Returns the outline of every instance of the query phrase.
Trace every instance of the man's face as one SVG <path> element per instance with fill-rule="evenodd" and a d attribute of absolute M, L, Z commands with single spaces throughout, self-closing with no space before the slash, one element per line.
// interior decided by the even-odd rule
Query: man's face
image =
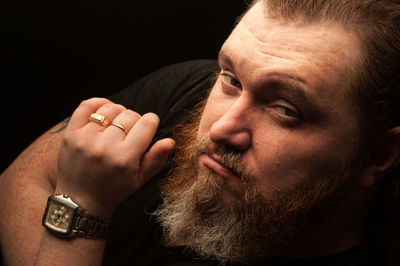
<path fill-rule="evenodd" d="M 219 59 L 222 70 L 210 94 L 202 114 L 195 117 L 193 123 L 186 127 L 183 133 L 184 141 L 177 153 L 177 166 L 163 188 L 164 202 L 162 207 L 157 211 L 170 244 L 185 244 L 204 256 L 214 258 L 222 262 L 229 260 L 243 262 L 279 254 L 289 246 L 310 220 L 318 223 L 318 207 L 327 210 L 327 206 L 336 208 L 335 193 L 344 186 L 352 175 L 358 151 L 358 142 L 360 134 L 360 109 L 352 100 L 345 88 L 349 79 L 348 68 L 356 66 L 359 55 L 358 39 L 340 28 L 332 25 L 312 25 L 300 26 L 265 18 L 261 0 L 244 17 L 222 47 Z"/>
<path fill-rule="evenodd" d="M 226 146 L 241 153 L 244 167 L 254 174 L 256 184 L 264 197 L 269 200 L 276 191 L 283 191 L 344 165 L 354 151 L 359 134 L 360 110 L 345 90 L 349 66 L 355 66 L 359 57 L 358 38 L 334 25 L 312 25 L 300 26 L 266 18 L 263 6 L 260 0 L 242 20 L 222 47 L 219 58 L 222 71 L 208 99 L 200 124 L 198 139 L 209 137 L 214 143 Z M 224 199 L 230 201 L 235 199 L 235 195 L 240 195 L 241 185 L 240 179 L 230 173 L 226 167 L 221 163 L 219 154 L 212 152 L 199 157 L 199 167 L 211 170 L 231 184 L 232 191 L 225 191 Z"/>

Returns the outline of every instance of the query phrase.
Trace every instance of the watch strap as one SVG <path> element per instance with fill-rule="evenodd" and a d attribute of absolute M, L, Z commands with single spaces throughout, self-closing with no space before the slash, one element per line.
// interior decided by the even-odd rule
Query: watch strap
<path fill-rule="evenodd" d="M 73 228 L 73 233 L 77 236 L 88 238 L 92 238 L 103 239 L 107 237 L 110 228 L 111 220 L 102 218 L 94 215 L 81 208 L 78 208 L 75 222 Z"/>

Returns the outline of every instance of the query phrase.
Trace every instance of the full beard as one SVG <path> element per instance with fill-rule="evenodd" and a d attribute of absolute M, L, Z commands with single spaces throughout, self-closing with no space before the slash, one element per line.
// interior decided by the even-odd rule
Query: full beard
<path fill-rule="evenodd" d="M 177 137 L 178 146 L 175 158 L 176 166 L 161 188 L 163 203 L 155 213 L 163 228 L 166 245 L 184 244 L 205 259 L 217 260 L 220 264 L 233 263 L 248 263 L 273 256 L 280 253 L 296 234 L 302 230 L 307 223 L 308 214 L 317 203 L 326 198 L 345 183 L 348 167 L 342 167 L 334 173 L 322 175 L 318 174 L 306 182 L 284 191 L 278 191 L 267 199 L 263 196 L 258 188 L 254 174 L 243 165 L 242 154 L 228 148 L 214 143 L 208 137 L 197 141 L 197 133 L 204 102 L 189 122 L 182 127 Z M 201 153 L 214 152 L 219 154 L 224 165 L 231 169 L 241 180 L 241 189 L 233 188 L 230 182 L 205 167 L 199 167 L 198 160 Z M 223 196 L 224 192 L 234 194 L 236 201 L 227 203 Z"/>

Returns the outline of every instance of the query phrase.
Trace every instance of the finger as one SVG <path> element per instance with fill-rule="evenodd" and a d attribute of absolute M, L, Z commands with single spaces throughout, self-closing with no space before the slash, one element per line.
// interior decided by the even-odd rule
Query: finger
<path fill-rule="evenodd" d="M 157 115 L 153 113 L 147 113 L 142 116 L 133 126 L 131 130 L 130 130 L 125 138 L 124 143 L 124 147 L 130 150 L 130 152 L 134 151 L 132 159 L 137 159 L 141 158 L 146 151 L 150 144 L 153 138 L 159 123 L 159 119 Z"/>
<path fill-rule="evenodd" d="M 157 141 L 151 148 L 144 156 L 142 160 L 141 171 L 141 176 L 145 182 L 146 181 L 159 172 L 167 160 L 169 155 L 175 144 L 175 140 L 168 138 Z"/>
<path fill-rule="evenodd" d="M 115 137 L 119 137 L 123 139 L 128 133 L 136 122 L 140 119 L 141 115 L 129 109 L 123 111 L 115 117 L 111 124 L 104 132 L 104 134 L 111 138 Z"/>
<path fill-rule="evenodd" d="M 99 108 L 105 104 L 111 103 L 111 101 L 107 99 L 103 98 L 92 98 L 81 102 L 80 104 L 74 112 L 69 123 L 68 128 L 69 129 L 77 129 L 82 127 L 86 125 L 88 121 L 90 114 L 94 112 Z"/>
<path fill-rule="evenodd" d="M 110 124 L 114 119 L 114 118 L 126 109 L 125 107 L 119 104 L 109 103 L 103 105 L 95 111 L 95 113 L 104 116 L 107 120 L 108 124 Z M 97 131 L 103 131 L 109 126 L 104 126 L 96 122 L 89 121 L 89 116 L 87 119 L 88 123 L 87 124 L 86 129 L 88 132 Z"/>

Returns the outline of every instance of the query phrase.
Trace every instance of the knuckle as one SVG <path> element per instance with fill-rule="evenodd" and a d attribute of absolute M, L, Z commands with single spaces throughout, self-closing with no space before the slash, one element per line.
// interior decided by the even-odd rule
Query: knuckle
<path fill-rule="evenodd" d="M 111 103 L 107 103 L 105 104 L 100 108 L 105 109 L 114 109 L 115 108 L 115 104 Z"/>
<path fill-rule="evenodd" d="M 114 158 L 112 166 L 113 170 L 118 173 L 134 172 L 138 172 L 140 169 L 140 167 L 132 162 L 129 157 L 125 156 L 119 156 L 115 158 Z"/>
<path fill-rule="evenodd" d="M 126 109 L 123 105 L 117 104 L 110 102 L 102 106 L 102 109 L 104 109 L 112 111 L 117 111 L 121 112 L 125 110 Z"/>
<path fill-rule="evenodd" d="M 79 104 L 79 107 L 85 107 L 90 106 L 91 100 L 93 99 L 89 99 L 87 100 L 80 101 L 82 102 Z"/>
<path fill-rule="evenodd" d="M 116 158 L 113 160 L 112 169 L 118 172 L 123 172 L 127 170 L 129 164 L 127 159 L 124 157 L 120 156 Z"/>
<path fill-rule="evenodd" d="M 80 105 L 81 105 L 85 106 L 90 105 L 96 102 L 101 101 L 108 101 L 107 99 L 98 97 L 95 97 L 91 98 L 81 101 Z"/>
<path fill-rule="evenodd" d="M 128 116 L 127 117 L 139 119 L 141 116 L 140 114 L 130 109 L 126 109 L 124 112 L 124 115 Z"/>
<path fill-rule="evenodd" d="M 73 150 L 77 153 L 84 153 L 86 149 L 86 146 L 84 142 L 80 141 L 76 142 L 75 141 L 73 148 Z"/>
<path fill-rule="evenodd" d="M 68 150 L 74 153 L 82 153 L 85 151 L 86 147 L 86 142 L 84 141 L 75 134 L 70 133 L 66 133 L 63 137 L 62 142 L 62 146 Z"/>
<path fill-rule="evenodd" d="M 69 146 L 72 143 L 73 137 L 71 133 L 67 131 L 63 136 L 62 140 L 62 144 L 65 145 Z"/>
<path fill-rule="evenodd" d="M 107 155 L 105 146 L 103 142 L 97 142 L 88 152 L 88 157 L 93 160 L 96 161 L 104 161 Z"/>
<path fill-rule="evenodd" d="M 70 132 L 66 132 L 63 137 L 62 140 L 62 144 L 65 146 L 69 147 L 74 146 L 76 141 L 75 141 L 76 139 L 74 135 Z"/>
<path fill-rule="evenodd" d="M 120 104 L 114 104 L 115 108 L 116 108 L 122 112 L 126 110 L 126 107 Z"/>
<path fill-rule="evenodd" d="M 78 107 L 78 109 L 85 109 L 93 111 L 93 107 L 94 108 L 100 104 L 101 105 L 109 104 L 110 102 L 108 99 L 104 98 L 91 98 L 89 99 L 88 99 L 81 101 Z"/>

